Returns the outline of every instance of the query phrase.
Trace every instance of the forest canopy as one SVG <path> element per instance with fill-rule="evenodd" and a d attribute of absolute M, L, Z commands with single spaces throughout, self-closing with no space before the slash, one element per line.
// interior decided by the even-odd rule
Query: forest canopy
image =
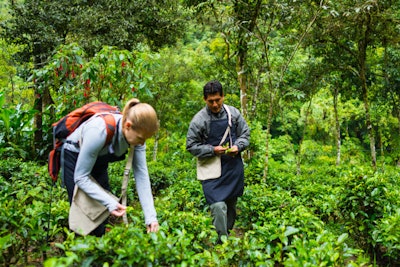
<path fill-rule="evenodd" d="M 276 194 L 282 187 L 289 192 L 299 180 L 313 187 L 303 175 L 311 175 L 311 179 L 332 175 L 325 186 L 334 192 L 336 184 L 333 177 L 342 175 L 356 166 L 362 166 L 371 171 L 366 177 L 386 180 L 377 174 L 383 168 L 399 168 L 400 162 L 400 4 L 398 0 L 363 1 L 359 0 L 319 1 L 234 0 L 220 1 L 207 0 L 127 1 L 120 0 L 76 1 L 2 0 L 0 4 L 0 105 L 0 152 L 4 161 L 33 161 L 39 166 L 46 167 L 48 153 L 53 147 L 52 124 L 70 111 L 89 102 L 100 100 L 122 108 L 127 99 L 135 97 L 154 106 L 160 121 L 160 130 L 148 145 L 148 156 L 157 193 L 174 185 L 174 175 L 186 175 L 184 179 L 193 180 L 193 160 L 184 148 L 187 129 L 193 115 L 204 106 L 202 88 L 206 82 L 216 79 L 223 84 L 226 103 L 239 108 L 251 128 L 251 143 L 243 156 L 246 168 L 246 181 L 255 195 Z M 386 203 L 375 206 L 373 195 L 369 208 L 382 207 L 375 218 L 367 209 L 363 215 L 352 210 L 352 223 L 362 218 L 365 224 L 350 227 L 350 237 L 362 236 L 359 246 L 371 255 L 379 250 L 381 258 L 399 262 L 398 242 L 392 246 L 372 239 L 372 233 L 378 234 L 376 219 L 382 219 L 385 205 L 391 206 L 390 216 L 394 216 L 397 203 Z M 346 217 L 340 217 L 327 198 L 323 200 L 326 210 L 319 210 L 324 223 L 351 220 Z M 350 173 L 342 183 L 353 187 L 359 177 Z M 352 204 L 342 205 L 340 211 L 346 213 Z M 165 165 L 177 166 L 176 170 L 162 170 Z M 0 174 L 7 181 L 9 174 L 4 169 Z M 246 205 L 257 205 L 248 197 Z M 261 225 L 253 222 L 252 231 Z M 305 192 L 296 187 L 297 195 Z M 243 206 L 243 210 L 251 210 L 251 206 Z M 284 198 L 284 192 L 279 192 L 279 198 Z M 301 205 L 293 200 L 289 205 Z M 394 252 L 386 256 L 382 251 Z M 191 187 L 193 195 L 199 193 Z M 19 168 L 17 163 L 9 168 Z M 364 181 L 367 189 L 371 185 Z M 327 173 L 317 175 L 322 170 Z M 382 189 L 380 182 L 376 187 Z"/>
<path fill-rule="evenodd" d="M 2 37 L 3 41 L 2 96 L 6 103 L 6 111 L 24 103 L 22 110 L 31 114 L 34 124 L 22 149 L 34 152 L 30 157 L 44 160 L 51 140 L 49 125 L 61 114 L 91 100 L 104 100 L 116 104 L 133 95 L 147 100 L 163 113 L 172 112 L 178 116 L 166 116 L 160 120 L 166 132 L 184 131 L 190 117 L 185 110 L 194 102 L 200 105 L 198 90 L 209 79 L 220 79 L 233 103 L 239 105 L 243 114 L 255 123 L 261 123 L 268 137 L 290 136 L 295 153 L 300 156 L 304 140 L 310 139 L 322 144 L 335 146 L 338 165 L 342 140 L 357 140 L 364 150 L 369 150 L 371 164 L 376 167 L 377 153 L 390 155 L 393 165 L 399 161 L 399 137 L 400 127 L 398 58 L 399 14 L 397 1 L 325 1 L 305 3 L 286 1 L 227 1 L 223 2 L 201 1 L 164 1 L 159 3 L 142 1 L 128 3 L 116 1 L 3 1 Z M 11 134 L 13 126 L 6 123 L 6 130 L 2 137 L 4 141 L 19 144 L 17 137 Z M 183 122 L 181 128 L 173 129 L 176 121 Z"/>

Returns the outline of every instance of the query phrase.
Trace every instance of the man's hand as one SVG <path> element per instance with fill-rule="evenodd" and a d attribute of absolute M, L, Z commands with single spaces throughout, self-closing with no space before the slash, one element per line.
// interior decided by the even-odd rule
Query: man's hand
<path fill-rule="evenodd" d="M 214 148 L 214 154 L 216 155 L 220 155 L 225 154 L 225 152 L 228 148 L 229 147 L 217 146 L 215 147 Z"/>
<path fill-rule="evenodd" d="M 239 151 L 237 146 L 235 145 L 225 151 L 226 154 L 233 157 L 238 154 Z"/>

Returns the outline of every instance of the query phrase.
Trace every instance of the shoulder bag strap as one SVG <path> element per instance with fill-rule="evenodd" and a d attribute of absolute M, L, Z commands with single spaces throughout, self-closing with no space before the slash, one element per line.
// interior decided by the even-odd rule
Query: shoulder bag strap
<path fill-rule="evenodd" d="M 230 127 L 228 126 L 219 144 L 219 146 L 222 145 L 223 141 L 225 140 L 227 136 L 230 131 Z"/>
<path fill-rule="evenodd" d="M 229 109 L 227 105 L 223 104 L 224 107 L 227 113 L 228 119 L 228 126 L 219 144 L 220 145 L 222 145 L 223 142 L 226 138 L 229 133 L 230 139 L 230 146 L 232 146 L 232 139 L 230 133 L 230 128 L 232 125 L 231 118 L 231 114 Z"/>
<path fill-rule="evenodd" d="M 232 122 L 231 113 L 227 105 L 225 104 L 223 104 L 224 107 L 227 113 L 228 117 L 228 123 L 229 127 L 232 127 Z"/>
<path fill-rule="evenodd" d="M 133 158 L 134 150 L 134 146 L 130 146 L 129 151 L 128 160 L 127 158 L 126 166 L 124 171 L 124 175 L 121 188 L 121 203 L 122 205 L 127 206 L 127 189 L 129 178 L 129 174 L 131 169 Z M 129 224 L 128 223 L 126 211 L 125 214 L 123 216 L 123 220 L 125 224 Z"/>

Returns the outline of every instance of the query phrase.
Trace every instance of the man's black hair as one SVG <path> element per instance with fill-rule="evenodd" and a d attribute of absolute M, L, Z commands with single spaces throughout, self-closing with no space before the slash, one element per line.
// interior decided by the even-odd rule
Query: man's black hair
<path fill-rule="evenodd" d="M 218 93 L 221 95 L 219 96 L 223 96 L 223 91 L 221 83 L 217 80 L 214 80 L 209 82 L 204 86 L 203 91 L 203 95 L 205 99 L 209 96 L 207 95 L 212 95 Z"/>

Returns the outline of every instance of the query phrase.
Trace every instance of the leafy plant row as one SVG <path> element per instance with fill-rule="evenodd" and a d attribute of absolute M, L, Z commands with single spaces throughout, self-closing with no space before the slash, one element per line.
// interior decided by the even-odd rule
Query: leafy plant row
<path fill-rule="evenodd" d="M 154 183 L 155 202 L 161 225 L 160 233 L 146 234 L 141 211 L 132 182 L 129 197 L 132 207 L 128 213 L 130 224 L 126 226 L 117 220 L 110 220 L 110 231 L 102 238 L 76 236 L 67 229 L 68 204 L 65 190 L 59 185 L 52 185 L 47 175 L 45 167 L 11 158 L 6 161 L 0 161 L 0 186 L 2 191 L 0 211 L 1 228 L 0 232 L 1 264 L 10 265 L 82 266 L 366 266 L 374 265 L 385 266 L 399 264 L 399 234 L 397 230 L 400 224 L 399 191 L 398 186 L 400 179 L 397 169 L 388 167 L 373 172 L 369 167 L 357 167 L 351 166 L 333 167 L 304 165 L 300 176 L 287 163 L 271 161 L 270 174 L 264 182 L 252 180 L 248 170 L 245 192 L 238 202 L 238 220 L 233 233 L 220 245 L 215 245 L 217 238 L 200 185 L 195 179 L 193 164 L 185 155 L 175 155 L 176 165 L 166 164 L 172 157 L 166 155 L 156 162 L 148 161 Z M 115 163 L 110 169 L 112 184 L 117 193 L 120 183 L 122 163 Z M 257 171 L 256 167 L 247 169 Z"/>

